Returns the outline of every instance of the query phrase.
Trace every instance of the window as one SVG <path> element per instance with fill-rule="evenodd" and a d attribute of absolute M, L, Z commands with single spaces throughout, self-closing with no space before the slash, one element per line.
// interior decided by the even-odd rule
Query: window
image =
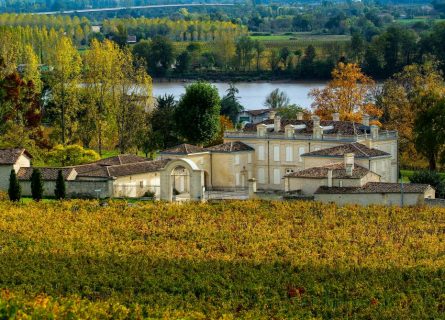
<path fill-rule="evenodd" d="M 264 161 L 265 159 L 265 150 L 264 145 L 259 145 L 258 148 L 258 160 L 260 161 Z"/>
<path fill-rule="evenodd" d="M 265 182 L 265 172 L 264 168 L 259 168 L 258 171 L 258 179 L 259 183 L 264 184 Z"/>
<path fill-rule="evenodd" d="M 274 161 L 280 161 L 280 149 L 279 145 L 274 145 L 274 149 L 273 147 L 274 153 Z"/>
<path fill-rule="evenodd" d="M 286 146 L 286 160 L 287 162 L 291 162 L 293 159 L 293 153 L 292 146 Z"/>
<path fill-rule="evenodd" d="M 339 182 L 339 187 L 343 187 L 343 182 L 341 179 Z"/>
<path fill-rule="evenodd" d="M 302 162 L 302 158 L 301 155 L 305 153 L 305 147 L 299 147 L 299 162 Z"/>
<path fill-rule="evenodd" d="M 238 186 L 240 185 L 240 173 L 237 172 L 235 175 L 235 185 Z"/>
<path fill-rule="evenodd" d="M 143 188 L 144 186 L 144 181 L 140 181 L 140 188 Z"/>
<path fill-rule="evenodd" d="M 239 165 L 240 163 L 240 156 L 239 155 L 235 155 L 234 161 L 235 165 Z"/>
<path fill-rule="evenodd" d="M 249 164 L 252 163 L 252 153 L 248 153 L 248 162 Z"/>
<path fill-rule="evenodd" d="M 277 185 L 281 183 L 281 176 L 280 169 L 275 168 L 273 171 L 274 175 L 274 184 Z"/>
<path fill-rule="evenodd" d="M 320 147 L 316 147 L 315 146 L 314 151 L 319 151 L 320 149 Z"/>

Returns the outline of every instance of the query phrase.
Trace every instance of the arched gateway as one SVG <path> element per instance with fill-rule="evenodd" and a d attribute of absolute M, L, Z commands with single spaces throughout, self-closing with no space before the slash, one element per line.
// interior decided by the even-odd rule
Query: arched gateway
<path fill-rule="evenodd" d="M 188 192 L 190 201 L 202 201 L 204 197 L 204 188 L 205 182 L 204 171 L 198 168 L 198 166 L 191 160 L 182 158 L 170 161 L 160 172 L 160 196 L 161 200 L 172 202 L 173 198 L 174 192 L 183 192 Z M 181 175 L 177 173 L 181 171 Z"/>

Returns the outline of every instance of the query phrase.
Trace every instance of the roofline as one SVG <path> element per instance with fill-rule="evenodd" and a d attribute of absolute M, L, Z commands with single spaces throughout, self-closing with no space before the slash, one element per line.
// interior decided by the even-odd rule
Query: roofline
<path fill-rule="evenodd" d="M 306 154 L 302 154 L 301 157 L 308 157 L 327 158 L 336 158 L 343 159 L 344 157 L 345 156 L 337 155 L 319 155 L 308 153 L 304 153 Z M 354 153 L 354 158 L 362 159 L 381 158 L 386 158 L 391 157 L 391 154 L 384 155 L 378 156 L 359 156 L 355 154 Z M 316 152 L 315 150 L 314 152 Z"/>
<path fill-rule="evenodd" d="M 212 151 L 200 151 L 202 152 L 190 153 L 175 153 L 161 152 L 158 154 L 163 155 L 192 155 L 207 154 L 211 152 Z"/>

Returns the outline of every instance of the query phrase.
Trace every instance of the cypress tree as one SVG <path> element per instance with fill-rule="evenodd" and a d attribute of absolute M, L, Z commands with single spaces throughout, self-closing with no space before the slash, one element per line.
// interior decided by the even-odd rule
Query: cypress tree
<path fill-rule="evenodd" d="M 21 187 L 18 181 L 16 173 L 14 169 L 12 169 L 11 172 L 9 182 L 8 194 L 11 201 L 17 202 L 20 200 L 21 196 Z"/>
<path fill-rule="evenodd" d="M 54 191 L 56 199 L 60 200 L 66 198 L 66 192 L 65 179 L 64 181 L 62 170 L 60 170 L 59 169 L 57 178 L 56 183 L 55 191 Z"/>
<path fill-rule="evenodd" d="M 34 169 L 31 176 L 31 191 L 33 200 L 38 201 L 42 200 L 43 194 L 43 183 L 41 173 L 39 169 Z"/>

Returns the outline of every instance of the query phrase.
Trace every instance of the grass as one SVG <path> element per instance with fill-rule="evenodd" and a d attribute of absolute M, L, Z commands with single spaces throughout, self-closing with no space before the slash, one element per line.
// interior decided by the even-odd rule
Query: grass
<path fill-rule="evenodd" d="M 402 19 L 398 19 L 394 22 L 405 25 L 410 25 L 419 22 L 431 23 L 430 22 L 436 23 L 445 22 L 445 19 L 437 19 L 426 17 L 418 17 L 420 18 Z"/>
<path fill-rule="evenodd" d="M 190 204 L 139 203 L 133 206 L 117 200 L 104 208 L 94 200 L 20 204 L 0 202 L 0 318 L 66 319 L 373 319 L 443 319 L 445 315 L 445 284 L 443 280 L 445 267 L 443 232 L 445 228 L 445 208 L 414 208 L 337 206 L 312 202 L 275 202 L 265 201 L 223 202 L 212 204 Z"/>

